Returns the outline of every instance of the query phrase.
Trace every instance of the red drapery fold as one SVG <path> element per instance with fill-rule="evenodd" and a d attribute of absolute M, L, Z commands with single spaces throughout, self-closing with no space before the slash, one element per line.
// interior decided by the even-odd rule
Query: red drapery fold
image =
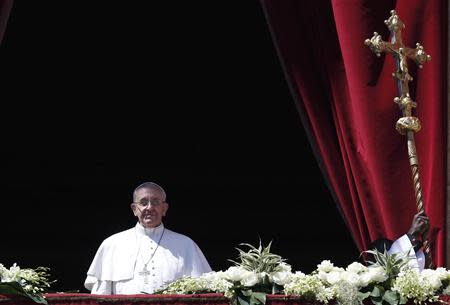
<path fill-rule="evenodd" d="M 0 0 L 0 43 L 2 42 L 4 35 L 6 27 L 9 17 L 11 9 L 13 4 L 13 0 Z"/>
<path fill-rule="evenodd" d="M 418 105 L 413 114 L 421 120 L 422 130 L 416 134 L 416 141 L 426 213 L 430 216 L 432 231 L 431 237 L 434 261 L 439 267 L 444 264 L 445 182 L 446 86 L 446 5 L 444 0 L 429 1 L 425 0 L 374 1 L 351 0 L 342 1 L 316 0 L 301 1 L 295 0 L 261 0 L 264 8 L 274 41 L 306 130 L 339 208 L 359 249 L 365 250 L 372 241 L 382 237 L 394 239 L 407 232 L 416 211 L 414 193 L 406 146 L 406 138 L 395 131 L 395 124 L 401 113 L 393 99 L 398 95 L 396 85 L 391 75 L 395 68 L 392 56 L 383 54 L 379 59 L 364 44 L 364 40 L 371 37 L 375 31 L 382 35 L 384 41 L 389 40 L 389 31 L 383 22 L 390 16 L 390 10 L 395 9 L 407 27 L 401 32 L 405 46 L 414 47 L 418 41 L 433 58 L 419 71 L 411 61 L 408 67 L 414 79 L 410 86 L 411 96 Z"/>

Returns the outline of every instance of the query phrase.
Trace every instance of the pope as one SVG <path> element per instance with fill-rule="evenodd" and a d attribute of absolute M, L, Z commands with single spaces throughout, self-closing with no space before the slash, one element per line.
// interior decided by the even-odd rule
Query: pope
<path fill-rule="evenodd" d="M 113 235 L 104 240 L 100 246 L 89 268 L 84 285 L 93 294 L 130 294 L 151 293 L 166 284 L 184 276 L 197 277 L 204 273 L 212 271 L 203 253 L 194 241 L 187 236 L 171 231 L 165 227 L 162 221 L 168 210 L 169 206 L 166 200 L 166 194 L 163 188 L 154 182 L 145 182 L 137 187 L 134 191 L 131 206 L 133 213 L 138 219 L 137 224 L 132 228 Z"/>

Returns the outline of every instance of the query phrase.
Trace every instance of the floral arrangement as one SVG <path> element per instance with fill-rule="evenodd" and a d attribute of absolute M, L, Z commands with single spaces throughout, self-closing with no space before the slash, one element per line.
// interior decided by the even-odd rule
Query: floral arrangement
<path fill-rule="evenodd" d="M 371 262 L 366 266 L 357 262 L 353 262 L 345 268 L 335 266 L 328 260 L 322 261 L 311 274 L 305 274 L 299 271 L 293 273 L 290 265 L 286 264 L 284 259 L 277 255 L 270 252 L 271 242 L 267 247 L 263 247 L 260 242 L 260 246 L 256 248 L 248 244 L 240 244 L 249 247 L 249 252 L 238 249 L 240 262 L 231 261 L 235 265 L 224 271 L 206 273 L 198 278 L 184 277 L 170 283 L 155 293 L 170 294 L 188 294 L 213 292 L 222 293 L 238 305 L 254 305 L 265 304 L 267 294 L 276 294 L 295 295 L 307 301 L 326 303 L 335 302 L 339 305 L 361 305 L 365 299 L 375 305 L 401 305 L 409 301 L 419 304 L 439 301 L 439 295 L 450 294 L 450 272 L 444 268 L 426 269 L 421 272 L 410 267 L 408 263 L 410 259 L 407 255 L 389 254 L 385 251 L 383 253 L 376 250 L 367 252 L 373 255 L 375 261 Z"/>
<path fill-rule="evenodd" d="M 37 303 L 48 304 L 43 295 L 44 291 L 49 287 L 52 282 L 49 281 L 49 268 L 43 267 L 39 267 L 35 269 L 28 269 L 30 268 L 21 269 L 16 263 L 8 269 L 1 264 L 0 265 L 0 294 L 19 295 L 29 298 Z"/>
<path fill-rule="evenodd" d="M 161 290 L 154 292 L 165 294 L 188 294 L 206 292 L 218 292 L 223 294 L 241 305 L 265 304 L 266 294 L 270 293 L 274 294 L 283 292 L 283 285 L 287 283 L 291 276 L 291 266 L 285 263 L 283 258 L 270 252 L 271 243 L 266 247 L 262 247 L 261 242 L 259 248 L 257 248 L 249 244 L 241 244 L 249 247 L 250 251 L 246 252 L 238 248 L 240 262 L 229 260 L 235 264 L 223 273 L 223 271 L 207 273 L 198 278 L 184 277 L 173 282 Z"/>

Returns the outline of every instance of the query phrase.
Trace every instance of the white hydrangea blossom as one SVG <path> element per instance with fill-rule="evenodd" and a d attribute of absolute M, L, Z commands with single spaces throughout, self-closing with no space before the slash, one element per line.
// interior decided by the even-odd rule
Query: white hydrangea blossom
<path fill-rule="evenodd" d="M 233 295 L 232 287 L 233 289 L 233 283 L 224 278 L 224 272 L 220 271 L 218 272 L 211 272 L 203 274 L 200 278 L 202 279 L 205 284 L 205 290 L 213 291 L 215 292 L 224 293 L 225 296 L 231 298 Z"/>
<path fill-rule="evenodd" d="M 311 275 L 306 275 L 301 272 L 297 272 L 291 276 L 291 281 L 284 285 L 285 295 L 299 295 L 303 296 L 307 299 L 316 300 L 321 302 L 326 303 L 335 298 L 335 292 L 331 287 L 327 287 L 317 274 Z"/>
<path fill-rule="evenodd" d="M 414 269 L 406 269 L 401 271 L 395 280 L 392 289 L 393 291 L 397 291 L 401 296 L 405 298 L 414 300 L 414 303 L 419 304 L 427 302 L 434 302 L 438 300 L 438 296 L 435 293 L 435 289 L 430 281 L 427 279 L 432 277 L 427 274 L 427 278 L 420 274 L 418 270 Z"/>
<path fill-rule="evenodd" d="M 356 305 L 361 303 L 358 298 L 358 290 L 359 292 L 358 286 L 348 281 L 344 280 L 337 283 L 333 286 L 334 292 L 336 296 L 337 302 L 340 305 Z"/>

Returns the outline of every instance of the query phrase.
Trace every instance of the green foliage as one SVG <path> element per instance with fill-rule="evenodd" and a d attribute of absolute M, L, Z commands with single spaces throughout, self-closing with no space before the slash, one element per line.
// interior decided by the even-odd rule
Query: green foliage
<path fill-rule="evenodd" d="M 368 261 L 370 265 L 369 267 L 382 267 L 386 272 L 388 278 L 384 282 L 370 285 L 364 289 L 364 291 L 360 292 L 360 299 L 361 301 L 369 297 L 374 305 L 398 305 L 405 304 L 408 300 L 401 296 L 399 292 L 391 290 L 394 281 L 400 272 L 402 270 L 407 267 L 409 262 L 412 258 L 408 255 L 409 252 L 401 254 L 397 253 L 389 254 L 385 248 L 383 252 L 378 251 L 377 249 L 365 251 L 365 252 L 373 255 L 375 261 Z"/>
<path fill-rule="evenodd" d="M 344 268 L 336 267 L 328 260 L 323 260 L 311 274 L 305 274 L 301 272 L 292 273 L 291 268 L 280 256 L 270 252 L 271 243 L 265 247 L 260 242 L 259 247 L 255 247 L 249 244 L 239 244 L 250 248 L 246 251 L 237 248 L 239 255 L 236 261 L 230 260 L 235 265 L 224 271 L 206 273 L 198 278 L 185 277 L 174 282 L 156 293 L 186 293 L 219 292 L 231 300 L 233 305 L 265 305 L 267 293 L 278 294 L 296 295 L 306 302 L 320 302 L 326 304 L 330 303 L 338 305 L 360 305 L 364 304 L 383 305 L 402 305 L 412 300 L 416 305 L 424 305 L 440 301 L 438 294 L 450 295 L 450 272 L 444 268 L 439 268 L 435 270 L 426 269 L 421 272 L 409 266 L 410 257 L 406 254 L 389 254 L 386 250 L 382 252 L 371 250 L 366 252 L 373 255 L 373 262 L 368 266 L 355 262 Z"/>
<path fill-rule="evenodd" d="M 266 300 L 266 293 L 260 292 L 256 292 L 250 289 L 246 290 L 241 290 L 237 291 L 236 300 L 237 304 L 242 305 L 258 305 L 265 304 Z"/>
<path fill-rule="evenodd" d="M 397 277 L 401 270 L 407 266 L 409 262 L 413 258 L 409 256 L 409 251 L 401 254 L 397 253 L 389 254 L 385 247 L 384 252 L 379 252 L 377 249 L 364 251 L 374 256 L 375 262 L 371 261 L 367 262 L 373 267 L 379 266 L 384 268 L 388 276 L 388 279 L 386 283 L 390 288 L 393 280 Z"/>
<path fill-rule="evenodd" d="M 258 249 L 252 245 L 245 243 L 239 244 L 242 245 L 247 246 L 251 249 L 247 252 L 244 251 L 239 248 L 235 248 L 239 251 L 239 257 L 240 262 L 229 260 L 237 266 L 249 271 L 252 271 L 258 273 L 271 273 L 279 271 L 281 263 L 285 261 L 281 256 L 271 253 L 270 252 L 272 241 L 265 247 L 262 247 L 261 240 Z"/>
<path fill-rule="evenodd" d="M 0 294 L 11 295 L 16 295 L 25 297 L 30 299 L 37 303 L 42 304 L 48 304 L 46 299 L 40 294 L 35 294 L 26 292 L 21 285 L 17 282 L 4 282 L 0 283 Z"/>
<path fill-rule="evenodd" d="M 283 287 L 271 282 L 269 279 L 268 274 L 281 271 L 280 266 L 285 260 L 280 256 L 270 252 L 272 241 L 265 247 L 262 244 L 260 239 L 259 243 L 259 247 L 257 248 L 250 244 L 246 243 L 241 243 L 240 246 L 246 246 L 249 248 L 248 253 L 238 247 L 239 257 L 238 255 L 239 262 L 231 260 L 236 266 L 248 271 L 254 272 L 262 275 L 259 283 L 250 289 L 245 289 L 248 287 L 238 286 L 235 288 L 236 294 L 236 302 L 240 305 L 258 305 L 265 304 L 267 293 L 279 293 L 283 291 Z"/>

